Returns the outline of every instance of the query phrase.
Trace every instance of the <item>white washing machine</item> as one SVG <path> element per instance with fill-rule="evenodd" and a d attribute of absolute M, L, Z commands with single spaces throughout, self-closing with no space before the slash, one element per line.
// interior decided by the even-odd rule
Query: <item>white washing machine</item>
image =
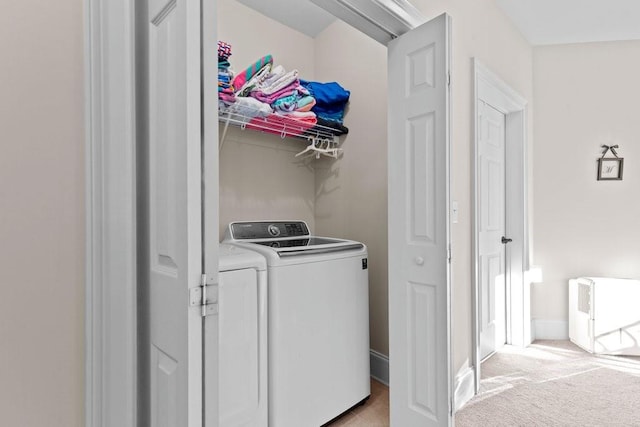
<path fill-rule="evenodd" d="M 227 229 L 225 241 L 260 253 L 266 258 L 268 275 L 269 409 L 269 425 L 273 427 L 319 427 L 370 397 L 370 389 L 367 249 L 363 243 L 347 240 L 311 236 L 307 224 L 301 221 L 233 222 Z"/>
<path fill-rule="evenodd" d="M 268 349 L 267 332 L 268 311 L 267 302 L 267 275 L 265 258 L 259 254 L 236 246 L 221 244 L 219 255 L 219 382 L 220 386 L 219 407 L 220 427 L 268 427 L 268 376 L 267 353 Z"/>

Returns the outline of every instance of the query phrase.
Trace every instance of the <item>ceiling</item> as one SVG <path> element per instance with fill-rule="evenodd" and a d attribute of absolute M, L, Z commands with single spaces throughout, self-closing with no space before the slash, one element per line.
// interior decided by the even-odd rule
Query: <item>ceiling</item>
<path fill-rule="evenodd" d="M 309 36 L 314 38 L 327 27 L 337 19 L 334 16 L 307 0 L 236 0 L 239 2 L 285 25 Z"/>
<path fill-rule="evenodd" d="M 640 40 L 640 0 L 496 0 L 498 4 L 511 19 L 529 42 L 533 45 L 543 45 L 605 41 Z"/>
<path fill-rule="evenodd" d="M 514 23 L 528 41 L 533 45 L 543 45 L 588 42 L 631 40 L 640 40 L 640 0 L 496 0 L 497 4 Z M 337 19 L 333 16 L 308 0 L 237 0 L 241 3 L 279 22 L 314 38 L 323 30 Z"/>

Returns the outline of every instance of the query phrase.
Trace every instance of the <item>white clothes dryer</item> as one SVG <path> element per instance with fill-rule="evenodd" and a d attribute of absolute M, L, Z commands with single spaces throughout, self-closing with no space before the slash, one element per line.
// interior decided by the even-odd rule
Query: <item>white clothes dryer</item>
<path fill-rule="evenodd" d="M 221 244 L 219 251 L 219 398 L 219 423 L 221 427 L 268 427 L 268 413 L 267 318 L 267 275 L 265 258 L 256 252 L 231 245 Z"/>
<path fill-rule="evenodd" d="M 367 399 L 370 394 L 368 287 L 367 249 L 365 245 L 357 241 L 311 236 L 307 224 L 302 221 L 231 222 L 226 233 L 225 242 L 263 254 L 267 261 L 268 280 L 269 414 L 269 425 L 281 427 L 320 426 Z"/>

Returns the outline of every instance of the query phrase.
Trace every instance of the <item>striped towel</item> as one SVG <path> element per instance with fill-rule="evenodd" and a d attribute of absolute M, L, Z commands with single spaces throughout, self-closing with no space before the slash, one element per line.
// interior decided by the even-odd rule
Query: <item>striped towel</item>
<path fill-rule="evenodd" d="M 233 86 L 236 88 L 243 88 L 245 84 L 249 81 L 264 68 L 268 66 L 270 67 L 273 62 L 273 59 L 271 55 L 266 55 L 258 60 L 247 68 L 247 69 L 237 74 L 233 82 Z"/>

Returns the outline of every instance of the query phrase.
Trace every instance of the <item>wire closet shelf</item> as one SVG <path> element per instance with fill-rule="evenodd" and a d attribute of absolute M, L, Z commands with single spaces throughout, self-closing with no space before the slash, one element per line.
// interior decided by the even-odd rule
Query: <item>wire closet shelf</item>
<path fill-rule="evenodd" d="M 251 129 L 279 135 L 283 138 L 290 137 L 299 138 L 307 140 L 311 138 L 327 140 L 334 144 L 339 143 L 338 130 L 307 121 L 291 118 L 286 116 L 273 113 L 263 117 L 243 114 L 231 109 L 219 110 L 219 122 L 225 126 L 222 138 L 224 140 L 229 124 L 243 129 Z"/>

